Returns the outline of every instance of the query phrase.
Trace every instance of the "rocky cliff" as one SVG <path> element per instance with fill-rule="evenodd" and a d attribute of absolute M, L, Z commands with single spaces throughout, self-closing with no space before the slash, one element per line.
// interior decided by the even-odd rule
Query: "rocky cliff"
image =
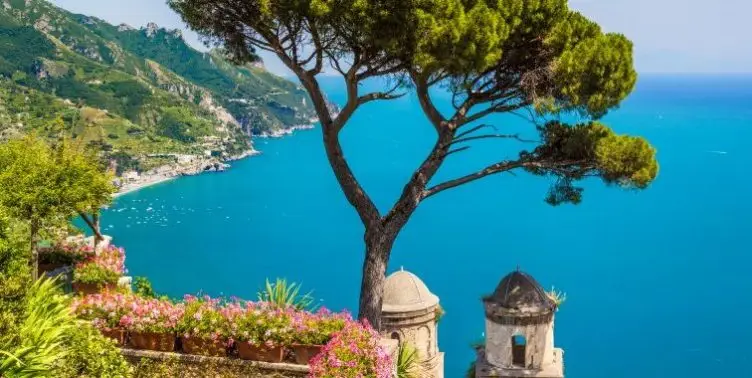
<path fill-rule="evenodd" d="M 242 66 L 231 65 L 219 51 L 200 52 L 186 44 L 179 30 L 167 30 L 152 23 L 140 28 L 124 25 L 116 26 L 94 17 L 70 13 L 43 0 L 0 0 L 0 139 L 31 131 L 52 134 L 65 130 L 75 138 L 99 149 L 113 161 L 138 169 L 146 169 L 159 163 L 149 161 L 148 155 L 166 153 L 223 156 L 237 155 L 252 148 L 248 136 L 252 134 L 275 134 L 298 125 L 311 123 L 315 115 L 305 91 L 297 85 L 266 71 L 261 62 Z"/>

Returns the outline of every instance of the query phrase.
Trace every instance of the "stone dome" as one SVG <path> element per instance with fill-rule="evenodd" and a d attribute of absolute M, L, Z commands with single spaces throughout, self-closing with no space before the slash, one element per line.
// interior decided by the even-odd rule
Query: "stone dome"
<path fill-rule="evenodd" d="M 504 312 L 515 312 L 531 314 L 536 313 L 547 313 L 553 311 L 556 306 L 553 301 L 535 279 L 528 274 L 518 270 L 511 273 L 503 278 L 492 295 L 484 298 L 485 305 L 507 310 Z"/>
<path fill-rule="evenodd" d="M 439 298 L 428 290 L 427 286 L 416 276 L 408 271 L 400 270 L 387 277 L 385 283 L 382 307 L 382 311 L 388 313 L 411 312 L 415 311 L 426 310 L 439 304 Z"/>

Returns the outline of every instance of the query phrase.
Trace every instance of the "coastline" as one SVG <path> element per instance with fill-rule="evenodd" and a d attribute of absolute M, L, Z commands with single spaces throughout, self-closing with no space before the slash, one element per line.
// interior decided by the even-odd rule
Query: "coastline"
<path fill-rule="evenodd" d="M 259 138 L 263 139 L 274 138 L 279 138 L 291 135 L 296 131 L 308 130 L 315 129 L 315 124 L 306 124 L 304 125 L 296 125 L 289 128 L 275 131 L 271 133 L 264 132 L 264 133 L 258 135 L 254 135 L 253 138 Z"/>
<path fill-rule="evenodd" d="M 175 176 L 164 176 L 160 178 L 151 178 L 138 183 L 128 184 L 121 186 L 117 192 L 112 195 L 113 199 L 115 199 L 125 195 L 145 188 L 151 186 L 172 180 L 180 176 Z"/>
<path fill-rule="evenodd" d="M 261 154 L 261 152 L 252 148 L 237 155 L 231 156 L 221 160 L 213 159 L 199 159 L 199 163 L 192 163 L 192 165 L 175 167 L 171 165 L 162 166 L 144 174 L 136 180 L 126 183 L 119 187 L 118 191 L 111 196 L 115 199 L 140 190 L 145 188 L 176 179 L 183 176 L 190 176 L 214 172 L 221 172 L 232 167 L 228 162 L 236 161 Z M 287 129 L 252 136 L 252 138 L 259 138 L 263 139 L 274 138 L 279 138 L 292 135 L 295 131 L 316 129 L 314 124 L 300 125 L 293 126 Z"/>

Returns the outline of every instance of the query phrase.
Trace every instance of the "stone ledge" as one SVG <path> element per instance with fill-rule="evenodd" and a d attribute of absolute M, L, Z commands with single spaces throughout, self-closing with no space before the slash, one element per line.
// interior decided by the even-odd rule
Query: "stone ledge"
<path fill-rule="evenodd" d="M 310 370 L 309 366 L 286 363 L 272 363 L 256 361 L 248 361 L 235 358 L 213 357 L 186 354 L 171 352 L 161 352 L 121 348 L 121 352 L 132 364 L 138 364 L 144 359 L 160 362 L 173 362 L 184 366 L 199 365 L 213 365 L 218 367 L 231 369 L 236 368 L 241 368 L 270 373 L 276 373 L 284 377 L 296 377 L 305 376 Z"/>
<path fill-rule="evenodd" d="M 476 364 L 476 377 L 481 378 L 498 377 L 521 378 L 560 378 L 564 377 L 563 366 L 563 350 L 559 348 L 553 348 L 554 360 L 552 364 L 546 365 L 539 370 L 520 368 L 502 368 L 489 363 L 486 359 L 485 353 L 485 349 L 482 347 L 476 350 L 477 355 Z"/>

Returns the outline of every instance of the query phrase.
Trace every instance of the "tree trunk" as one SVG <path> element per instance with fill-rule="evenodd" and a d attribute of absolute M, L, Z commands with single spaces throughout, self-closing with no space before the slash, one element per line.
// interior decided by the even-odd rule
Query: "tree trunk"
<path fill-rule="evenodd" d="M 396 232 L 381 229 L 379 230 L 367 230 L 365 239 L 366 245 L 366 250 L 362 273 L 362 279 L 359 306 L 359 319 L 368 321 L 377 331 L 381 331 L 381 316 L 383 296 L 383 290 L 386 277 L 385 276 L 387 266 L 393 245 L 396 238 Z"/>
<path fill-rule="evenodd" d="M 38 244 L 39 220 L 32 216 L 30 224 L 30 239 L 31 261 L 32 278 L 35 282 L 39 278 L 39 274 L 38 270 L 39 260 L 37 244 Z"/>
<path fill-rule="evenodd" d="M 100 232 L 99 221 L 99 213 L 94 213 L 91 220 L 85 212 L 79 211 L 79 215 L 85 222 L 91 230 L 94 235 L 94 243 L 96 248 L 97 243 L 97 239 L 102 240 L 104 239 Z"/>
<path fill-rule="evenodd" d="M 92 219 L 94 226 L 94 250 L 96 251 L 99 245 L 99 244 L 103 239 L 102 235 L 101 234 L 100 219 L 100 215 L 98 211 L 93 213 L 92 214 Z"/>

